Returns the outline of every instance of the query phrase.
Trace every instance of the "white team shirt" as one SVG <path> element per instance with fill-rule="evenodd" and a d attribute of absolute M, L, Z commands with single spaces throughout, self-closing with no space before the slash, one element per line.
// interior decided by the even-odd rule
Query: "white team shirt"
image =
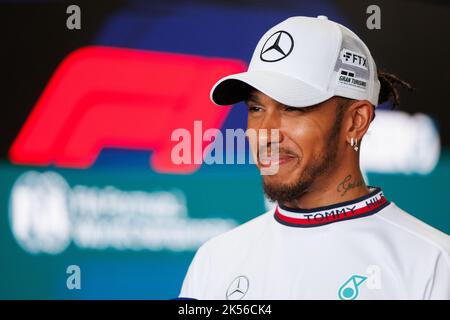
<path fill-rule="evenodd" d="M 350 201 L 314 209 L 287 209 L 279 206 L 235 228 L 208 241 L 199 248 L 189 268 L 180 293 L 180 297 L 198 299 L 340 299 L 344 300 L 361 299 L 450 299 L 450 237 L 415 218 L 387 200 L 380 188 L 374 188 L 369 195 Z"/>

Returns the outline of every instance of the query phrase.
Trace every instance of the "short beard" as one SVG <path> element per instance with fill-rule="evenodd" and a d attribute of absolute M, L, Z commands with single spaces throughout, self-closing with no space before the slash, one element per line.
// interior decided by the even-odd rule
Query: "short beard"
<path fill-rule="evenodd" d="M 335 162 L 337 156 L 339 135 L 341 129 L 345 106 L 339 105 L 337 109 L 336 117 L 336 121 L 331 129 L 327 145 L 325 152 L 313 159 L 312 165 L 305 169 L 294 183 L 289 185 L 281 184 L 267 183 L 263 178 L 263 188 L 266 195 L 270 200 L 281 203 L 291 202 L 300 199 L 302 196 L 310 191 L 312 186 L 317 178 L 324 175 L 334 168 Z"/>

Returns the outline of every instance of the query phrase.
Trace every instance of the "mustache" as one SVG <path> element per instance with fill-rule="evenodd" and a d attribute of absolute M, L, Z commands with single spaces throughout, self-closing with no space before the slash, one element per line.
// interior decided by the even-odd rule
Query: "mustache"
<path fill-rule="evenodd" d="M 274 153 L 271 146 L 262 146 L 258 148 L 258 157 L 259 159 L 262 155 L 263 156 L 266 158 L 270 157 L 267 155 L 270 153 L 272 158 L 274 155 Z M 286 156 L 291 157 L 298 157 L 298 155 L 296 153 L 289 149 L 284 147 L 278 147 L 278 157 Z"/>

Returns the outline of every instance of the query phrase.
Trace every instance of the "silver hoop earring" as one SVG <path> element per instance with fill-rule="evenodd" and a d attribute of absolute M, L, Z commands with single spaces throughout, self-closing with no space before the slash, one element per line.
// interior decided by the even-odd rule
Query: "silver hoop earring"
<path fill-rule="evenodd" d="M 356 151 L 358 151 L 359 147 L 358 146 L 358 142 L 357 138 L 353 138 L 353 136 L 350 140 L 350 146 Z"/>
<path fill-rule="evenodd" d="M 354 147 L 355 152 L 357 152 L 359 148 L 358 146 L 358 142 L 357 138 L 355 138 L 355 142 Z"/>

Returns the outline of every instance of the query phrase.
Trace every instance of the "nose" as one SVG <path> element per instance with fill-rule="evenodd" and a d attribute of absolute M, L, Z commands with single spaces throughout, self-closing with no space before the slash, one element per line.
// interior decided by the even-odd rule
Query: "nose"
<path fill-rule="evenodd" d="M 277 111 L 268 111 L 264 116 L 261 122 L 259 127 L 257 128 L 258 134 L 258 141 L 259 147 L 266 146 L 264 147 L 270 148 L 272 144 L 280 144 L 282 141 L 284 136 L 280 130 L 281 121 L 280 116 Z"/>

